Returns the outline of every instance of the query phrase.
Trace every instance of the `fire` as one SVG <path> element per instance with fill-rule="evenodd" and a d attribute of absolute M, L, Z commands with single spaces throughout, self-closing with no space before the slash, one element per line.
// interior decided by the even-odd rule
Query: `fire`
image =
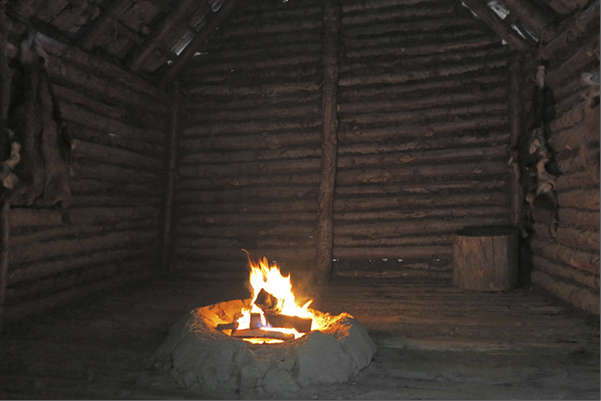
<path fill-rule="evenodd" d="M 266 318 L 264 311 L 255 303 L 260 294 L 269 298 L 274 304 L 269 308 L 281 315 L 306 319 L 311 319 L 311 330 L 320 330 L 320 319 L 309 307 L 314 300 L 310 300 L 301 306 L 297 304 L 292 289 L 290 275 L 283 277 L 276 263 L 270 265 L 268 260 L 264 257 L 254 264 L 249 256 L 250 277 L 249 281 L 252 300 L 251 307 L 241 311 L 242 315 L 237 321 L 238 325 L 238 330 L 254 328 L 265 331 L 275 331 L 288 334 L 293 334 L 295 339 L 303 336 L 305 332 L 300 332 L 293 328 L 271 327 Z M 244 339 L 252 342 L 275 342 L 263 339 L 252 341 L 254 339 Z M 260 317 L 260 323 L 252 320 L 252 315 Z"/>

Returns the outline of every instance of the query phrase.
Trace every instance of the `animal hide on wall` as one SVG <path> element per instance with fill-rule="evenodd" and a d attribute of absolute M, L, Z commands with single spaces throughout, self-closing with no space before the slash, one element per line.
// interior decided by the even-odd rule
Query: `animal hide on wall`
<path fill-rule="evenodd" d="M 21 159 L 14 171 L 19 181 L 9 198 L 11 204 L 28 205 L 55 205 L 66 206 L 72 202 L 69 183 L 71 140 L 64 130 L 60 118 L 60 110 L 52 92 L 51 84 L 45 69 L 45 64 L 48 57 L 35 39 L 31 37 L 22 42 L 20 52 L 11 87 L 11 101 L 9 113 L 9 125 L 16 136 L 16 141 L 21 144 Z"/>

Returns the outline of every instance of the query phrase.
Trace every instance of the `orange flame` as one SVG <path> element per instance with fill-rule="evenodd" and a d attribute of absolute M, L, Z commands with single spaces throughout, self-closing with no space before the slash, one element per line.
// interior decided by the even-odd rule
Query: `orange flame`
<path fill-rule="evenodd" d="M 260 314 L 263 325 L 260 330 L 275 331 L 292 334 L 297 338 L 305 335 L 292 328 L 267 327 L 265 318 L 263 312 L 255 303 L 257 297 L 262 289 L 277 298 L 278 302 L 275 308 L 281 315 L 293 316 L 312 319 L 311 330 L 316 330 L 320 328 L 316 317 L 313 312 L 308 306 L 314 301 L 310 300 L 301 306 L 297 305 L 292 289 L 292 285 L 290 279 L 290 275 L 285 277 L 281 275 L 280 269 L 274 262 L 271 266 L 265 256 L 254 264 L 249 255 L 249 262 L 250 272 L 249 281 L 252 300 L 250 308 L 241 310 L 242 316 L 237 320 L 239 329 L 245 329 L 250 328 L 251 318 L 251 313 L 256 313 Z"/>

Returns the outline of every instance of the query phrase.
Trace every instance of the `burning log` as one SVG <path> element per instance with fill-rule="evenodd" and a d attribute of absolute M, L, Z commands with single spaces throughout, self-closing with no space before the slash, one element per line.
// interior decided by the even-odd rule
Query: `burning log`
<path fill-rule="evenodd" d="M 283 328 L 292 328 L 296 329 L 299 333 L 305 333 L 311 331 L 312 322 L 312 318 L 304 318 L 293 316 L 284 315 L 272 313 L 265 313 L 265 317 L 268 324 L 274 327 Z"/>
<path fill-rule="evenodd" d="M 274 311 L 277 308 L 278 300 L 277 298 L 263 289 L 261 289 L 257 296 L 255 300 L 255 304 L 266 313 L 270 311 Z"/>
<path fill-rule="evenodd" d="M 234 330 L 231 335 L 232 337 L 241 338 L 268 338 L 284 340 L 290 340 L 294 339 L 294 334 L 290 334 L 276 331 L 269 331 L 257 329 L 244 329 L 240 330 Z"/>

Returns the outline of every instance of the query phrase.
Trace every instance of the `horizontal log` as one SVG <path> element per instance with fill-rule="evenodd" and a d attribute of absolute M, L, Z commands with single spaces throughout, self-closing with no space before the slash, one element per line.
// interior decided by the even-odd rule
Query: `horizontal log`
<path fill-rule="evenodd" d="M 163 145 L 140 141 L 134 138 L 129 138 L 117 135 L 114 133 L 92 129 L 86 126 L 71 121 L 67 123 L 67 129 L 70 135 L 74 138 L 104 145 L 110 147 L 122 148 L 128 150 L 155 158 L 162 158 L 165 152 Z"/>
<path fill-rule="evenodd" d="M 267 188 L 253 187 L 249 187 L 230 190 L 210 191 L 205 190 L 180 192 L 176 195 L 176 201 L 188 203 L 214 203 L 227 202 L 229 203 L 238 201 L 242 203 L 267 201 L 271 199 L 277 198 L 281 200 L 307 198 L 314 199 L 317 195 L 318 187 L 314 185 L 313 186 L 295 187 L 286 187 L 274 186 Z"/>
<path fill-rule="evenodd" d="M 309 185 L 311 184 L 318 185 L 319 181 L 319 173 L 315 172 L 310 174 L 296 175 L 259 176 L 239 177 L 224 180 L 220 179 L 215 180 L 210 178 L 206 179 L 193 177 L 188 179 L 184 177 L 179 181 L 178 186 L 181 190 L 194 189 L 216 190 L 219 189 L 230 189 L 234 187 L 259 186 L 280 185 Z"/>
<path fill-rule="evenodd" d="M 266 121 L 252 121 L 212 124 L 193 125 L 183 129 L 183 135 L 213 135 L 236 134 L 252 133 L 281 130 L 307 129 L 319 127 L 321 123 L 321 119 L 313 117 L 314 118 L 300 119 L 276 122 Z"/>
<path fill-rule="evenodd" d="M 418 123 L 413 123 L 398 125 L 387 127 L 357 127 L 353 126 L 349 128 L 342 127 L 339 132 L 342 147 L 346 143 L 352 143 L 385 141 L 391 138 L 403 137 L 412 138 L 432 138 L 428 140 L 442 139 L 452 133 L 467 131 L 466 134 L 471 130 L 480 131 L 498 129 L 508 124 L 506 113 L 481 117 L 471 117 L 467 120 L 434 122 L 428 124 Z"/>
<path fill-rule="evenodd" d="M 304 159 L 297 160 L 246 162 L 238 163 L 227 165 L 198 164 L 180 166 L 177 173 L 182 177 L 237 177 L 243 175 L 268 174 L 281 174 L 319 171 L 320 165 L 320 158 Z"/>
<path fill-rule="evenodd" d="M 320 135 L 319 128 L 317 127 L 310 129 L 293 130 L 286 132 L 257 132 L 245 135 L 198 136 L 194 137 L 182 135 L 182 139 L 180 142 L 181 153 L 210 149 L 214 151 L 220 150 L 237 151 L 241 150 L 268 149 L 278 149 L 286 147 L 319 145 L 320 141 Z"/>
<path fill-rule="evenodd" d="M 65 103 L 72 103 L 81 105 L 112 118 L 119 119 L 124 116 L 124 110 L 119 108 L 91 98 L 80 91 L 56 84 L 52 84 L 52 89 L 60 104 Z"/>
<path fill-rule="evenodd" d="M 507 159 L 507 150 L 506 145 L 492 147 L 448 149 L 436 150 L 409 151 L 398 154 L 384 154 L 344 156 L 341 155 L 338 160 L 338 167 L 339 169 L 363 166 L 377 166 L 416 165 L 429 163 L 462 162 L 469 161 L 465 159 L 489 160 L 487 161 Z"/>
<path fill-rule="evenodd" d="M 144 182 L 161 182 L 162 179 L 158 172 L 128 168 L 107 164 L 89 163 L 89 162 L 81 160 L 71 166 L 71 177 L 82 178 L 103 179 L 109 181 Z"/>
<path fill-rule="evenodd" d="M 402 84 L 415 81 L 448 77 L 470 73 L 474 73 L 478 71 L 503 67 L 507 64 L 507 60 L 497 60 L 493 59 L 488 61 L 476 62 L 468 63 L 464 61 L 462 65 L 443 67 L 439 66 L 428 69 L 421 69 L 407 72 L 370 75 L 353 76 L 348 74 L 343 74 L 344 69 L 341 69 L 341 77 L 338 84 L 342 87 L 346 87 L 358 85 L 397 84 Z"/>
<path fill-rule="evenodd" d="M 582 171 L 567 175 L 561 175 L 557 178 L 556 182 L 555 187 L 557 191 L 561 191 L 575 188 L 588 187 L 594 187 L 599 184 L 595 181 L 590 173 L 586 171 Z"/>
<path fill-rule="evenodd" d="M 196 124 L 200 122 L 205 122 L 208 124 L 223 121 L 251 120 L 268 119 L 272 121 L 283 119 L 303 117 L 307 118 L 314 117 L 320 112 L 320 105 L 316 104 L 300 106 L 286 106 L 279 108 L 274 107 L 237 111 L 233 111 L 226 106 L 224 111 L 218 111 L 214 110 L 209 112 L 202 110 L 201 108 L 188 105 L 187 108 L 190 112 L 187 118 L 188 124 Z"/>
<path fill-rule="evenodd" d="M 7 289 L 7 297 L 11 303 L 19 303 L 43 294 L 44 295 L 77 286 L 87 282 L 96 281 L 115 275 L 119 270 L 117 264 L 112 263 L 99 265 L 76 271 L 66 272 L 57 277 L 48 277 L 19 285 Z"/>
<path fill-rule="evenodd" d="M 500 45 L 498 38 L 485 36 L 476 38 L 460 39 L 448 43 L 426 44 L 416 44 L 405 46 L 400 46 L 396 45 L 390 46 L 375 46 L 368 48 L 362 48 L 351 50 L 347 49 L 345 56 L 352 62 L 354 58 L 388 56 L 392 55 L 396 56 L 411 57 L 407 62 L 422 62 L 426 60 L 433 59 L 432 55 L 439 53 L 445 53 L 443 57 L 447 59 L 452 56 L 446 53 L 472 50 L 473 58 L 486 53 L 497 54 L 491 49 L 497 49 Z M 425 59 L 413 57 L 415 56 L 423 56 L 428 55 Z"/>
<path fill-rule="evenodd" d="M 316 53 L 282 55 L 279 57 L 257 58 L 246 62 L 242 59 L 238 59 L 230 61 L 226 59 L 222 61 L 217 60 L 195 67 L 194 71 L 195 75 L 200 75 L 209 74 L 213 72 L 233 71 L 238 74 L 247 74 L 251 71 L 256 70 L 295 67 L 299 65 L 309 65 L 318 64 L 320 60 L 320 56 L 317 51 Z"/>
<path fill-rule="evenodd" d="M 32 314 L 42 312 L 49 309 L 55 308 L 60 305 L 75 299 L 84 297 L 105 290 L 123 285 L 130 282 L 140 282 L 151 277 L 156 272 L 149 268 L 147 271 L 139 272 L 127 275 L 114 277 L 84 285 L 44 297 L 15 305 L 6 306 L 4 309 L 4 317 L 7 319 L 19 319 Z"/>
<path fill-rule="evenodd" d="M 571 247 L 560 244 L 553 240 L 549 239 L 534 238 L 531 243 L 532 251 L 537 255 L 542 256 L 549 260 L 553 261 L 553 260 L 561 262 L 576 269 L 585 271 L 598 276 L 600 272 L 600 258 L 599 253 L 587 252 L 571 248 Z"/>
<path fill-rule="evenodd" d="M 492 128 L 488 132 L 475 135 L 468 133 L 461 135 L 452 135 L 435 137 L 433 135 L 427 139 L 422 136 L 414 140 L 409 138 L 401 143 L 379 143 L 375 142 L 355 143 L 351 143 L 345 142 L 340 144 L 338 149 L 339 157 L 343 159 L 347 155 L 365 155 L 380 154 L 384 155 L 394 153 L 404 153 L 401 157 L 405 156 L 407 152 L 415 151 L 419 154 L 425 150 L 447 149 L 452 147 L 456 148 L 458 152 L 469 151 L 468 146 L 491 147 L 507 143 L 509 136 L 508 130 L 493 131 Z M 372 132 L 374 137 L 378 131 L 386 134 L 390 134 L 390 128 L 381 129 L 374 129 L 368 129 L 367 132 Z"/>
<path fill-rule="evenodd" d="M 419 165 L 409 169 L 404 166 L 390 168 L 372 169 L 360 169 L 352 168 L 340 170 L 337 176 L 337 183 L 339 186 L 344 185 L 354 185 L 358 183 L 389 183 L 402 182 L 410 180 L 421 180 L 429 178 L 434 178 L 438 179 L 456 177 L 461 177 L 468 180 L 477 177 L 492 175 L 508 175 L 509 171 L 505 163 L 501 162 L 480 162 L 478 163 L 470 163 L 446 165 Z"/>
<path fill-rule="evenodd" d="M 240 13 L 228 17 L 229 22 L 236 25 L 244 23 L 251 24 L 255 23 L 258 16 L 266 20 L 278 20 L 294 18 L 301 18 L 314 17 L 318 18 L 321 14 L 321 8 L 317 6 L 310 6 L 304 7 L 304 3 L 302 7 L 297 6 L 292 8 L 280 9 L 273 8 L 265 9 L 260 9 L 254 12 L 250 12 L 250 5 L 245 8 L 246 13 Z"/>
<path fill-rule="evenodd" d="M 339 113 L 339 118 L 342 123 L 353 124 L 393 123 L 422 122 L 428 121 L 428 119 L 434 119 L 447 116 L 452 116 L 456 118 L 461 118 L 465 120 L 467 115 L 480 114 L 488 115 L 497 112 L 503 112 L 507 110 L 507 106 L 505 102 L 501 102 L 487 103 L 484 102 L 474 105 L 459 107 L 441 107 L 411 111 L 380 112 L 378 113 L 352 113 L 354 114 Z"/>
<path fill-rule="evenodd" d="M 439 206 L 434 209 L 405 210 L 387 209 L 375 211 L 343 212 L 338 212 L 334 214 L 335 221 L 340 223 L 347 222 L 372 221 L 381 220 L 386 221 L 437 218 L 449 218 L 494 217 L 502 216 L 508 213 L 508 206 L 488 206 L 466 207 L 462 204 L 461 207 L 443 207 Z"/>
<path fill-rule="evenodd" d="M 600 195 L 598 187 L 597 189 L 587 189 L 575 190 L 568 192 L 563 192 L 558 194 L 558 202 L 561 207 L 575 207 L 594 211 L 598 211 L 600 207 Z"/>
<path fill-rule="evenodd" d="M 453 232 L 467 226 L 492 225 L 504 225 L 508 224 L 508 217 L 495 217 L 487 218 L 476 218 L 442 221 L 438 219 L 432 220 L 418 220 L 398 222 L 381 222 L 376 226 L 369 223 L 340 223 L 334 227 L 335 237 L 348 235 L 356 237 L 381 238 L 399 236 L 407 236 L 413 234 L 417 234 L 422 235 L 436 233 L 448 233 Z"/>
<path fill-rule="evenodd" d="M 193 213 L 279 213 L 288 212 L 292 213 L 301 212 L 316 212 L 317 200 L 282 201 L 275 201 L 264 203 L 253 203 L 241 204 L 237 203 L 233 204 L 222 203 L 210 205 L 186 204 L 182 204 L 177 207 L 182 214 Z"/>
<path fill-rule="evenodd" d="M 229 163 L 250 162 L 260 160 L 264 161 L 282 159 L 296 159 L 321 157 L 321 150 L 317 147 L 305 148 L 300 147 L 249 151 L 244 151 L 236 152 L 232 151 L 225 154 L 219 153 L 202 153 L 196 152 L 180 157 L 179 162 L 183 165 L 197 163 Z"/>
<path fill-rule="evenodd" d="M 99 195 L 80 195 L 74 196 L 74 204 L 78 207 L 101 207 L 112 206 L 116 207 L 125 206 L 132 206 L 149 207 L 147 206 L 161 207 L 163 200 L 161 194 L 157 194 L 153 197 L 145 196 L 141 196 Z"/>
<path fill-rule="evenodd" d="M 131 90 L 121 85 L 110 79 L 94 75 L 95 70 L 85 71 L 73 64 L 66 63 L 52 57 L 46 65 L 47 70 L 51 79 L 66 86 L 75 85 L 107 100 L 112 99 L 125 105 L 129 105 L 161 115 L 165 115 L 165 108 L 159 100 Z"/>
<path fill-rule="evenodd" d="M 71 224 L 103 224 L 117 222 L 124 220 L 134 220 L 155 217 L 159 216 L 159 209 L 151 207 L 120 207 L 116 208 L 70 208 L 65 211 Z M 10 212 L 9 219 L 11 228 L 35 226 L 55 226 L 63 224 L 62 215 L 59 211 L 52 209 L 18 208 L 13 207 Z"/>
<path fill-rule="evenodd" d="M 258 329 L 241 329 L 232 331 L 231 336 L 237 338 L 256 338 L 277 339 L 285 341 L 294 339 L 294 334 L 290 334 L 276 331 L 265 331 Z"/>
<path fill-rule="evenodd" d="M 570 226 L 576 226 L 584 228 L 591 229 L 599 228 L 600 215 L 599 211 L 587 211 L 574 208 L 569 208 L 563 207 L 558 210 L 558 214 L 559 220 L 563 225 Z"/>
<path fill-rule="evenodd" d="M 372 11 L 367 9 L 360 12 L 350 13 L 343 13 L 341 20 L 343 29 L 355 25 L 369 25 L 382 23 L 386 21 L 393 20 L 398 23 L 402 23 L 403 21 L 427 18 L 439 18 L 447 16 L 453 16 L 455 9 L 454 4 L 445 4 L 431 3 L 426 6 L 420 5 L 410 6 L 406 5 L 396 8 L 383 11 L 379 10 Z"/>
<path fill-rule="evenodd" d="M 162 170 L 164 167 L 164 162 L 160 160 L 133 152 L 128 150 L 115 148 L 99 144 L 97 144 L 77 139 L 73 139 L 72 144 L 72 155 L 76 158 L 82 158 L 103 161 L 110 160 L 111 163 L 142 167 L 153 170 Z"/>
<path fill-rule="evenodd" d="M 303 43 L 319 43 L 321 39 L 321 32 L 318 30 L 310 30 L 306 31 L 300 31 L 282 32 L 276 36 L 270 35 L 265 35 L 249 37 L 243 37 L 237 38 L 234 42 L 218 40 L 212 40 L 206 43 L 207 52 L 219 52 L 227 50 L 234 50 L 244 48 L 259 48 L 280 46 L 284 44 Z M 196 57 L 189 62 L 189 67 L 191 70 L 197 65 L 203 62 Z"/>
<path fill-rule="evenodd" d="M 334 208 L 335 212 L 366 211 L 371 211 L 379 209 L 394 209 L 412 207 L 418 209 L 413 211 L 417 213 L 427 208 L 436 207 L 444 207 L 460 205 L 470 205 L 474 206 L 479 205 L 494 205 L 499 206 L 508 204 L 509 198 L 506 192 L 494 191 L 483 192 L 479 193 L 470 193 L 446 194 L 442 196 L 422 195 L 380 196 L 344 198 L 340 197 L 335 201 Z"/>
<path fill-rule="evenodd" d="M 112 62 L 94 56 L 86 53 L 77 48 L 68 46 L 55 41 L 42 35 L 38 34 L 37 37 L 45 51 L 66 62 L 84 67 L 90 71 L 100 72 L 111 80 L 142 93 L 148 97 L 155 98 L 159 101 L 163 101 L 167 98 L 167 94 L 156 86 L 146 81 L 142 78 L 123 69 Z"/>
<path fill-rule="evenodd" d="M 216 95 L 231 95 L 244 96 L 253 95 L 269 97 L 285 94 L 290 94 L 308 92 L 310 93 L 319 91 L 319 84 L 311 81 L 304 81 L 302 82 L 297 82 L 271 85 L 267 84 L 263 85 L 253 85 L 232 87 L 228 85 L 211 85 L 193 86 L 188 89 L 190 94 L 207 96 Z"/>
<path fill-rule="evenodd" d="M 381 112 L 396 110 L 404 110 L 421 109 L 431 107 L 437 107 L 445 105 L 456 105 L 462 103 L 474 102 L 477 103 L 486 100 L 507 98 L 507 88 L 496 88 L 486 90 L 471 90 L 468 92 L 453 92 L 446 94 L 429 93 L 416 99 L 406 99 L 374 100 L 359 102 L 338 102 L 337 108 L 340 113 Z"/>
<path fill-rule="evenodd" d="M 147 247 L 138 247 L 136 248 L 127 248 L 111 249 L 94 252 L 90 252 L 77 256 L 55 261 L 45 262 L 27 263 L 13 266 L 9 272 L 8 279 L 9 286 L 20 282 L 30 280 L 35 280 L 81 267 L 113 262 L 148 254 Z"/>
<path fill-rule="evenodd" d="M 456 181 L 447 180 L 440 182 L 428 182 L 393 184 L 384 186 L 380 185 L 364 185 L 337 187 L 336 192 L 342 198 L 347 198 L 353 195 L 375 194 L 396 195 L 404 196 L 409 195 L 425 194 L 435 197 L 441 194 L 448 195 L 450 190 L 456 193 L 459 191 L 464 192 L 468 191 L 473 192 L 478 192 L 490 190 L 506 189 L 508 184 L 507 181 L 495 178 L 490 180 L 454 180 Z"/>
<path fill-rule="evenodd" d="M 158 237 L 158 233 L 149 231 L 130 230 L 119 232 L 111 232 L 103 235 L 86 238 L 80 238 L 64 240 L 58 240 L 25 246 L 11 248 L 9 259 L 11 264 L 31 262 L 57 257 L 62 257 L 79 253 L 87 253 L 103 249 L 107 249 L 134 244 L 149 243 Z"/>
<path fill-rule="evenodd" d="M 141 141 L 163 144 L 166 140 L 165 132 L 152 129 L 146 129 L 133 126 L 129 124 L 114 120 L 110 118 L 93 113 L 75 105 L 62 104 L 61 109 L 61 114 L 64 119 L 70 121 L 98 130 L 110 133 Z"/>
<path fill-rule="evenodd" d="M 344 13 L 349 13 L 354 11 L 377 10 L 383 8 L 385 9 L 389 7 L 403 6 L 420 5 L 424 3 L 424 0 L 371 0 L 368 2 L 346 2 L 340 5 Z"/>
<path fill-rule="evenodd" d="M 333 256 L 337 259 L 379 259 L 383 258 L 390 259 L 440 259 L 452 257 L 452 248 L 449 246 L 419 246 L 397 247 L 347 247 L 334 246 L 333 251 Z"/>
<path fill-rule="evenodd" d="M 565 301 L 588 312 L 598 315 L 600 311 L 598 291 L 593 290 L 567 283 L 557 279 L 550 275 L 539 271 L 533 271 L 531 277 L 533 283 L 549 291 Z"/>
<path fill-rule="evenodd" d="M 576 150 L 580 149 L 585 139 L 589 136 L 588 132 L 590 128 L 584 119 L 564 129 L 552 135 L 548 142 L 555 151 L 559 152 L 567 150 Z"/>
<path fill-rule="evenodd" d="M 545 78 L 545 84 L 552 88 L 555 88 L 571 77 L 577 74 L 588 65 L 594 62 L 598 63 L 599 45 L 599 36 L 597 35 L 588 40 L 578 48 L 576 52 L 558 68 L 552 69 L 548 72 Z"/>
<path fill-rule="evenodd" d="M 187 237 L 178 237 L 177 245 L 184 247 L 203 249 L 208 249 L 227 248 L 235 250 L 240 250 L 245 248 L 251 246 L 257 249 L 276 249 L 307 248 L 311 248 L 315 246 L 315 239 L 309 238 L 284 238 L 270 237 L 250 238 L 246 237 L 232 238 L 227 238 Z"/>
<path fill-rule="evenodd" d="M 240 96 L 235 99 L 231 96 L 227 95 L 213 95 L 209 98 L 202 95 L 198 96 L 193 94 L 188 94 L 188 102 L 186 106 L 189 110 L 198 109 L 206 112 L 212 110 L 227 110 L 264 109 L 300 106 L 309 106 L 321 100 L 321 94 L 315 91 L 296 96 L 281 95 L 276 97 L 257 97 L 251 95 L 247 97 Z"/>
<path fill-rule="evenodd" d="M 75 178 L 71 178 L 70 183 L 70 187 L 72 195 L 81 195 L 97 193 L 101 193 L 105 194 L 110 193 L 118 193 L 124 195 L 128 195 L 139 196 L 143 195 L 150 196 L 155 196 L 161 189 L 161 183 L 158 182 L 155 184 L 128 182 L 114 182 L 85 178 L 81 179 Z"/>
<path fill-rule="evenodd" d="M 28 230 L 24 232 L 19 232 L 19 230 L 11 230 L 10 247 L 24 246 L 36 243 L 45 242 L 58 239 L 64 239 L 81 236 L 89 236 L 101 234 L 107 231 L 107 227 L 100 225 L 86 225 L 64 224 L 64 225 L 53 227 L 45 227 L 36 231 Z M 158 231 L 158 223 L 157 219 L 143 219 L 141 220 L 123 220 L 111 224 L 110 229 L 115 230 L 145 229 Z"/>
<path fill-rule="evenodd" d="M 276 46 L 250 47 L 239 46 L 240 48 L 230 50 L 222 49 L 199 56 L 197 61 L 187 70 L 187 74 L 196 75 L 204 75 L 203 67 L 207 64 L 212 64 L 217 65 L 222 63 L 233 62 L 238 63 L 242 58 L 252 64 L 259 60 L 263 61 L 294 56 L 318 53 L 321 49 L 321 43 L 318 41 L 307 42 L 287 43 L 283 43 Z"/>
<path fill-rule="evenodd" d="M 254 24 L 249 26 L 231 27 L 221 33 L 221 38 L 233 40 L 232 38 L 255 36 L 266 35 L 277 35 L 296 31 L 300 32 L 308 30 L 319 30 L 321 27 L 321 21 L 317 18 L 314 20 L 299 20 L 292 24 L 289 21 L 265 24 L 260 25 Z"/>
<path fill-rule="evenodd" d="M 575 126 L 579 123 L 583 121 L 588 106 L 583 102 L 578 104 L 574 107 L 561 115 L 556 117 L 550 124 L 550 128 L 553 133 L 557 133 L 564 129 L 567 129 Z"/>
<path fill-rule="evenodd" d="M 315 248 L 299 249 L 254 249 L 248 246 L 247 250 L 254 255 L 264 255 L 271 261 L 276 261 L 278 264 L 283 263 L 290 263 L 295 260 L 312 260 L 315 256 Z M 220 261 L 221 260 L 227 261 L 232 259 L 232 249 L 205 249 L 187 248 L 176 246 L 176 254 L 178 257 L 193 258 L 200 260 Z M 241 264 L 240 269 L 244 268 L 247 272 L 246 265 Z"/>
<path fill-rule="evenodd" d="M 473 26 L 474 20 L 470 18 L 450 16 L 439 18 L 422 18 L 411 21 L 406 21 L 401 23 L 391 22 L 352 27 L 344 27 L 344 37 L 350 37 L 375 36 L 380 34 L 389 35 L 410 32 L 418 32 L 439 31 L 443 29 L 450 29 L 468 26 Z"/>
<path fill-rule="evenodd" d="M 452 243 L 452 233 L 435 233 L 435 234 L 415 236 L 403 236 L 380 238 L 355 238 L 352 236 L 342 236 L 334 238 L 334 246 L 346 247 L 350 248 L 354 247 L 363 248 L 376 247 L 374 248 L 385 247 L 398 247 L 421 246 L 428 246 L 433 245 L 451 247 Z"/>
<path fill-rule="evenodd" d="M 587 231 L 573 228 L 561 227 L 557 231 L 557 239 L 560 243 L 587 251 L 599 251 L 600 237 L 599 231 Z"/>
<path fill-rule="evenodd" d="M 180 235 L 221 238 L 243 238 L 279 237 L 287 236 L 291 238 L 308 238 L 314 235 L 315 227 L 314 222 L 305 222 L 302 224 L 298 223 L 294 225 L 257 225 L 235 226 L 211 226 L 199 227 L 195 225 L 188 226 L 186 225 L 180 225 L 176 228 L 176 232 Z"/>

